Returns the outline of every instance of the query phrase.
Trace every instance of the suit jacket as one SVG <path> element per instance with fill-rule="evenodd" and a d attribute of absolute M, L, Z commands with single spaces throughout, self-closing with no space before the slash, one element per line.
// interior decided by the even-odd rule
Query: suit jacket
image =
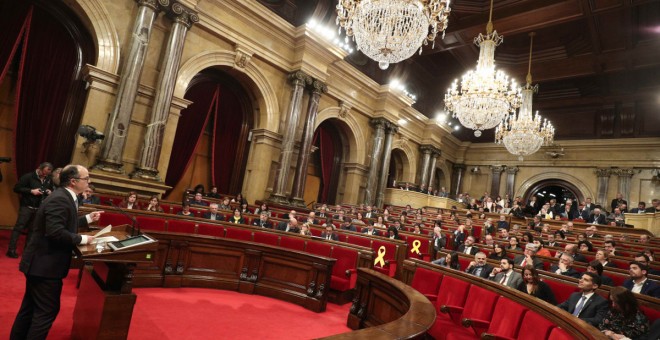
<path fill-rule="evenodd" d="M 582 320 L 589 323 L 594 326 L 597 327 L 609 311 L 609 304 L 607 300 L 595 292 L 585 303 L 578 316 Z M 569 299 L 558 305 L 558 307 L 572 314 L 574 312 L 577 305 L 582 296 L 582 292 L 574 292 L 569 298 Z"/>
<path fill-rule="evenodd" d="M 493 266 L 487 263 L 483 267 L 479 276 L 480 277 L 487 279 L 490 274 L 494 268 Z M 469 274 L 474 275 L 475 272 L 478 267 L 474 266 L 468 269 L 465 271 Z"/>
<path fill-rule="evenodd" d="M 497 225 L 497 229 L 506 229 L 508 232 L 509 228 L 509 223 L 505 221 L 498 221 Z"/>
<path fill-rule="evenodd" d="M 338 234 L 334 233 L 333 233 L 329 235 L 331 240 L 338 241 L 339 239 Z M 321 237 L 323 239 L 327 239 L 328 235 L 326 232 L 322 232 Z"/>
<path fill-rule="evenodd" d="M 286 230 L 288 223 L 289 222 L 282 221 L 284 222 L 280 222 L 277 227 L 277 230 L 286 231 Z M 297 227 L 291 227 L 289 228 L 289 232 L 298 233 L 300 233 L 300 229 L 296 226 Z"/>
<path fill-rule="evenodd" d="M 271 221 L 266 221 L 262 222 L 261 219 L 258 219 L 253 221 L 252 225 L 264 228 L 272 229 L 273 227 L 273 225 Z"/>
<path fill-rule="evenodd" d="M 341 230 L 346 230 L 356 232 L 357 230 L 355 226 L 351 224 L 347 225 L 349 226 L 341 226 Z"/>
<path fill-rule="evenodd" d="M 230 216 L 228 222 L 236 224 L 245 224 L 245 219 L 242 217 L 241 217 L 237 220 L 233 217 L 235 216 Z"/>
<path fill-rule="evenodd" d="M 73 249 L 82 241 L 82 236 L 77 234 L 78 227 L 87 227 L 86 216 L 78 217 L 76 204 L 73 198 L 65 188 L 59 188 L 44 200 L 37 212 L 31 227 L 31 235 L 20 263 L 19 270 L 28 275 L 36 276 L 53 279 L 61 279 L 67 276 L 71 261 Z"/>
<path fill-rule="evenodd" d="M 380 236 L 380 235 L 379 231 L 374 228 L 370 233 L 368 228 L 364 228 L 361 232 L 369 235 L 373 235 Z"/>
<path fill-rule="evenodd" d="M 582 274 L 571 267 L 567 271 L 563 272 L 561 272 L 561 274 L 566 276 L 573 277 L 579 279 L 582 275 Z M 556 265 L 554 265 L 550 268 L 550 272 L 555 273 L 560 268 Z"/>
<path fill-rule="evenodd" d="M 620 201 L 615 198 L 611 202 L 611 211 L 615 211 L 613 210 L 618 207 L 619 204 L 626 204 L 627 207 L 627 203 L 628 204 L 626 200 L 620 200 Z"/>
<path fill-rule="evenodd" d="M 587 221 L 588 221 L 588 223 L 602 224 L 606 224 L 606 217 L 605 215 L 601 213 L 600 215 L 596 216 L 595 214 L 591 216 L 590 217 Z"/>
<path fill-rule="evenodd" d="M 445 237 L 439 238 L 441 237 L 435 237 L 433 240 L 433 246 L 434 250 L 439 251 L 446 246 L 446 239 Z"/>
<path fill-rule="evenodd" d="M 586 263 L 590 262 L 588 261 L 587 261 L 586 257 L 581 254 L 576 254 L 573 256 L 574 260 L 574 261 Z"/>
<path fill-rule="evenodd" d="M 471 255 L 475 255 L 478 251 L 479 253 L 479 248 L 473 245 L 471 248 L 469 254 Z M 460 253 L 465 253 L 465 244 L 461 244 L 458 248 L 457 251 Z"/>
<path fill-rule="evenodd" d="M 612 278 L 609 277 L 605 275 L 602 275 L 600 276 L 601 280 L 601 284 L 613 287 L 614 286 L 614 282 L 613 282 Z"/>
<path fill-rule="evenodd" d="M 223 214 L 217 213 L 216 212 L 216 216 L 215 220 L 224 221 L 225 221 L 225 216 Z M 211 217 L 211 212 L 206 212 L 203 217 L 206 219 L 210 219 Z"/>
<path fill-rule="evenodd" d="M 630 213 L 637 214 L 641 214 L 646 213 L 646 209 L 633 208 L 630 212 Z"/>
<path fill-rule="evenodd" d="M 508 273 L 509 277 L 506 286 L 511 287 L 509 288 L 517 289 L 519 285 L 523 282 L 522 275 L 519 273 L 515 271 L 511 271 L 511 273 Z M 489 277 L 489 280 L 499 283 L 501 281 L 505 274 L 504 272 L 500 272 L 493 277 Z"/>
<path fill-rule="evenodd" d="M 544 268 L 543 261 L 537 257 L 533 256 L 532 258 L 533 264 L 532 262 L 533 267 L 539 270 L 543 270 Z M 514 264 L 520 266 L 520 265 L 525 258 L 525 255 L 518 255 L 514 257 Z M 530 263 L 525 263 L 528 264 Z"/>
<path fill-rule="evenodd" d="M 376 218 L 376 213 L 372 212 L 368 212 L 364 214 L 364 218 Z"/>
<path fill-rule="evenodd" d="M 647 279 L 642 287 L 641 294 L 651 296 L 656 298 L 660 298 L 660 285 L 659 285 L 655 282 L 649 279 Z M 632 290 L 634 284 L 633 283 L 632 279 L 626 279 L 628 280 L 624 281 L 623 286 L 627 289 Z"/>

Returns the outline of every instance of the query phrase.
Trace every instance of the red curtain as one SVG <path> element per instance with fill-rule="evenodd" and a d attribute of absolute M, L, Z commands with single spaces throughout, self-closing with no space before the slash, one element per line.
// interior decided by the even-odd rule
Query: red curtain
<path fill-rule="evenodd" d="M 32 16 L 33 6 L 21 1 L 10 1 L 5 3 L 0 9 L 2 9 L 0 19 L 0 46 L 0 81 L 1 83 L 7 72 L 17 50 L 25 34 L 29 29 L 30 23 Z"/>
<path fill-rule="evenodd" d="M 230 187 L 233 173 L 236 164 L 239 146 L 244 142 L 241 138 L 241 131 L 244 121 L 244 115 L 240 101 L 238 97 L 233 91 L 223 88 L 222 92 L 223 96 L 218 103 L 218 109 L 215 113 L 214 119 L 213 136 L 211 158 L 211 172 L 213 185 L 217 186 L 219 192 L 235 194 L 230 192 Z"/>
<path fill-rule="evenodd" d="M 333 173 L 335 153 L 336 153 L 335 146 L 333 141 L 332 134 L 321 126 L 318 130 L 318 135 L 320 147 L 319 148 L 321 164 L 322 182 L 322 189 L 320 202 L 327 202 L 328 197 L 328 193 L 331 187 L 330 183 Z"/>
<path fill-rule="evenodd" d="M 201 82 L 192 86 L 186 93 L 185 98 L 193 102 L 189 107 L 182 111 L 178 123 L 170 160 L 166 177 L 166 184 L 174 188 L 185 172 L 189 165 L 195 150 L 200 140 L 210 116 L 216 116 L 217 109 L 220 95 L 220 88 L 217 84 L 208 82 Z"/>

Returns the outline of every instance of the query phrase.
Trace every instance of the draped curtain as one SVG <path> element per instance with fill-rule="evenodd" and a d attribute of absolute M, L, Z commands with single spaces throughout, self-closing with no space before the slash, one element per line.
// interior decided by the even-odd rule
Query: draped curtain
<path fill-rule="evenodd" d="M 331 133 L 321 126 L 318 130 L 319 148 L 321 164 L 322 184 L 322 188 L 319 202 L 328 202 L 328 196 L 331 186 L 331 180 L 333 176 L 333 171 L 335 167 L 335 144 Z"/>
<path fill-rule="evenodd" d="M 244 117 L 241 104 L 236 94 L 228 89 L 224 89 L 222 98 L 215 113 L 214 121 L 211 157 L 211 170 L 212 184 L 218 187 L 218 191 L 223 193 L 236 194 L 230 190 L 233 171 L 241 171 L 236 166 L 238 149 L 240 144 L 244 142 L 241 137 L 241 131 L 244 121 Z"/>

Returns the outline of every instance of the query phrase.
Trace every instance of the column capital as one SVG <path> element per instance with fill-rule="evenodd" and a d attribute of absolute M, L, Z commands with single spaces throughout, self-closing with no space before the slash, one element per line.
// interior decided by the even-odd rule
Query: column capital
<path fill-rule="evenodd" d="M 598 168 L 593 172 L 595 173 L 597 177 L 610 177 L 610 176 L 612 173 L 612 169 L 608 168 Z"/>
<path fill-rule="evenodd" d="M 301 86 L 310 85 L 312 82 L 312 78 L 308 75 L 302 71 L 298 70 L 293 72 L 288 75 L 288 80 L 292 85 L 297 86 Z"/>
<path fill-rule="evenodd" d="M 460 170 L 464 170 L 466 169 L 466 165 L 464 164 L 454 164 L 452 168 L 455 169 Z"/>
<path fill-rule="evenodd" d="M 422 153 L 426 154 L 430 154 L 434 151 L 434 147 L 430 145 L 420 145 L 419 149 Z"/>
<path fill-rule="evenodd" d="M 634 169 L 630 168 L 626 169 L 627 168 L 616 168 L 618 169 L 613 169 L 611 170 L 611 174 L 617 175 L 619 177 L 626 177 L 630 178 L 634 175 L 636 171 Z"/>
<path fill-rule="evenodd" d="M 385 130 L 387 134 L 389 134 L 393 135 L 397 133 L 399 128 L 396 124 L 389 122 L 386 123 Z"/>
<path fill-rule="evenodd" d="M 515 175 L 519 170 L 520 169 L 516 166 L 512 166 L 514 167 L 507 167 L 506 170 L 507 174 L 513 174 Z"/>
<path fill-rule="evenodd" d="M 490 166 L 491 171 L 494 173 L 502 173 L 506 168 L 506 166 L 502 165 L 496 165 L 494 166 Z"/>
<path fill-rule="evenodd" d="M 321 81 L 313 78 L 309 87 L 309 91 L 313 94 L 321 95 L 326 93 L 328 92 L 328 88 L 326 84 L 325 83 Z"/>
<path fill-rule="evenodd" d="M 382 118 L 378 117 L 380 118 L 373 118 L 370 120 L 370 124 L 376 129 L 385 129 L 385 128 L 389 122 L 386 119 Z"/>
<path fill-rule="evenodd" d="M 171 6 L 168 13 L 175 23 L 182 23 L 188 30 L 191 26 L 199 21 L 198 13 L 187 7 L 178 2 L 174 2 Z"/>
<path fill-rule="evenodd" d="M 164 7 L 168 6 L 169 4 L 169 0 L 135 0 L 138 4 L 138 6 L 145 6 L 150 8 L 154 10 L 154 11 L 158 11 L 159 10 L 159 6 Z"/>

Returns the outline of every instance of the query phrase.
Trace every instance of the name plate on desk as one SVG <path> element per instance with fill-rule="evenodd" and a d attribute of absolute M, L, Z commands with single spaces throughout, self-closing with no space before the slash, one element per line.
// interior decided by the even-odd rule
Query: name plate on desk
<path fill-rule="evenodd" d="M 151 238 L 146 235 L 137 235 L 139 236 L 130 237 L 123 240 L 109 243 L 108 246 L 113 250 L 121 250 L 146 244 L 157 242 Z"/>

